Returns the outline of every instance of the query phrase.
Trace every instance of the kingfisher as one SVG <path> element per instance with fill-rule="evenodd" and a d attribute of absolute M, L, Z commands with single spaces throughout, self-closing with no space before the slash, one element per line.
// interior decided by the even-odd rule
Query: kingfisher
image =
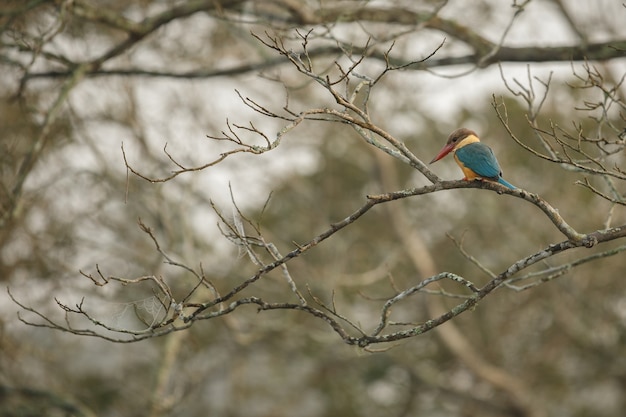
<path fill-rule="evenodd" d="M 511 189 L 517 188 L 502 178 L 502 172 L 498 162 L 491 148 L 482 143 L 475 132 L 466 128 L 459 128 L 450 134 L 445 145 L 430 163 L 433 163 L 441 159 L 451 152 L 453 152 L 455 160 L 465 175 L 464 180 L 487 180 L 497 182 Z"/>

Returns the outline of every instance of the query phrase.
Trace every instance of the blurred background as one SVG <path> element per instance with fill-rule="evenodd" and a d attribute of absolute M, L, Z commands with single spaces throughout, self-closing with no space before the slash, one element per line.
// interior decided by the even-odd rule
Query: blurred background
<path fill-rule="evenodd" d="M 315 31 L 313 66 L 322 75 L 353 48 L 356 57 L 369 40 L 373 51 L 357 71 L 372 78 L 384 71 L 383 51 L 402 64 L 421 60 L 443 45 L 428 62 L 388 73 L 371 91 L 368 110 L 373 122 L 402 141 L 424 162 L 430 161 L 456 127 L 474 129 L 496 153 L 508 181 L 548 200 L 577 231 L 587 232 L 625 223 L 625 209 L 576 184 L 585 174 L 539 158 L 512 141 L 491 103 L 505 103 L 509 128 L 529 146 L 537 147 L 532 123 L 549 131 L 552 125 L 608 141 L 621 150 L 624 142 L 626 6 L 611 0 L 457 1 L 230 1 L 168 0 L 4 2 L 0 6 L 2 35 L 0 137 L 0 279 L 18 301 L 62 323 L 65 316 L 54 300 L 72 306 L 82 301 L 106 323 L 124 323 L 128 316 L 157 314 L 152 285 L 96 287 L 78 271 L 129 278 L 161 275 L 181 299 L 196 283 L 187 271 L 168 265 L 138 224 L 138 219 L 151 228 L 165 253 L 176 261 L 202 270 L 218 289 L 225 292 L 258 270 L 245 253 L 222 235 L 211 202 L 228 217 L 238 208 L 261 225 L 263 236 L 285 254 L 363 205 L 365 196 L 428 184 L 418 171 L 371 146 L 346 124 L 306 121 L 285 135 L 277 148 L 261 155 L 234 154 L 216 165 L 154 184 L 128 172 L 124 160 L 148 178 L 165 178 L 178 168 L 171 159 L 187 167 L 203 166 L 233 147 L 212 139 L 233 124 L 254 127 L 272 139 L 289 123 L 254 112 L 238 94 L 277 112 L 287 105 L 294 111 L 338 106 L 328 92 L 254 37 L 276 36 L 301 53 L 299 34 Z M 0 416 L 622 416 L 626 406 L 626 272 L 623 252 L 574 268 L 559 278 L 526 290 L 500 288 L 471 311 L 432 331 L 389 346 L 372 346 L 368 351 L 344 344 L 325 322 L 297 311 L 260 312 L 249 306 L 217 319 L 197 322 L 188 330 L 136 343 L 117 343 L 24 324 L 17 316 L 42 323 L 0 291 Z M 455 240 L 486 269 L 499 273 L 526 256 L 565 239 L 536 207 L 514 197 L 466 188 L 405 199 L 381 206 L 288 265 L 294 281 L 369 330 L 380 316 L 380 302 L 438 272 L 453 272 L 481 286 L 491 278 L 459 250 Z M 408 321 L 424 321 L 459 303 L 459 299 L 423 293 L 398 311 Z M 270 301 L 297 301 L 277 270 L 246 291 Z M 576 249 L 537 267 L 545 269 L 624 244 L 618 240 L 593 249 Z M 431 168 L 444 179 L 460 179 L 459 169 L 449 157 Z M 606 168 L 625 166 L 622 150 L 606 161 Z M 589 62 L 571 52 L 604 43 L 604 48 L 589 48 Z M 259 137 L 243 131 L 243 140 L 263 144 Z M 527 91 L 531 106 L 513 91 Z M 616 182 L 612 191 L 623 196 L 623 185 Z M 498 48 L 485 50 L 485 40 Z"/>

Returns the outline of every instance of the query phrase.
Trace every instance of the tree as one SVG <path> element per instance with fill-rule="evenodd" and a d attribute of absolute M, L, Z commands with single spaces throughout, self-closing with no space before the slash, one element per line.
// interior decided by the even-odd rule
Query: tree
<path fill-rule="evenodd" d="M 533 24 L 524 18 L 539 8 L 534 2 L 513 3 L 507 11 L 488 3 L 467 12 L 445 2 L 415 6 L 412 2 L 378 6 L 365 3 L 217 2 L 196 1 L 131 5 L 113 2 L 105 9 L 86 1 L 10 4 L 4 12 L 4 62 L 12 68 L 11 101 L 5 102 L 5 116 L 13 125 L 7 145 L 2 218 L 6 276 L 14 288 L 18 277 L 45 278 L 40 288 L 51 289 L 63 315 L 28 302 L 13 289 L 8 294 L 22 310 L 18 318 L 28 324 L 120 342 L 133 342 L 181 331 L 167 340 L 151 404 L 154 416 L 185 403 L 171 390 L 177 362 L 193 324 L 196 338 L 203 339 L 200 322 L 220 318 L 242 347 L 257 339 L 268 349 L 285 348 L 270 335 L 291 333 L 300 326 L 328 336 L 327 326 L 346 343 L 370 350 L 387 349 L 390 342 L 424 339 L 433 328 L 456 362 L 440 358 L 438 364 L 452 374 L 444 384 L 457 407 L 470 405 L 475 413 L 539 415 L 558 406 L 558 399 L 543 409 L 536 405 L 532 381 L 540 371 L 517 377 L 506 352 L 521 353 L 532 340 L 533 314 L 551 328 L 556 320 L 581 347 L 613 352 L 617 335 L 599 326 L 610 335 L 599 345 L 566 314 L 547 313 L 535 305 L 517 330 L 503 333 L 524 343 L 501 340 L 487 355 L 479 349 L 509 323 L 488 313 L 534 302 L 525 294 L 544 294 L 546 305 L 568 292 L 576 304 L 588 305 L 573 277 L 558 289 L 544 284 L 592 265 L 611 277 L 626 246 L 619 244 L 626 233 L 620 188 L 624 127 L 623 69 L 618 66 L 626 45 L 617 23 L 607 20 L 608 40 L 599 40 L 596 9 L 587 28 L 580 24 L 582 8 L 554 1 L 554 9 L 577 35 L 559 46 L 509 45 L 516 32 Z M 420 84 L 434 80 L 428 73 L 463 64 L 465 68 L 445 75 L 444 82 L 465 85 L 482 73 L 499 74 L 506 89 L 490 97 L 491 108 L 474 102 L 452 120 L 481 126 L 485 138 L 508 137 L 511 157 L 493 142 L 510 179 L 522 188 L 513 191 L 489 182 L 445 181 L 426 164 L 454 125 L 420 102 Z M 442 393 L 424 366 L 410 366 L 411 355 L 389 354 L 382 372 L 370 381 L 407 386 L 407 393 L 388 405 L 399 413 L 420 409 L 412 400 L 416 383 Z M 63 259 L 79 259 L 83 280 L 105 291 L 115 283 L 115 306 L 94 300 L 82 283 L 65 298 L 58 295 L 58 273 L 76 275 Z M 614 280 L 607 278 L 607 309 L 578 311 L 618 324 L 621 299 Z M 560 62 L 571 65 L 569 77 L 527 69 L 524 81 L 507 63 Z M 475 380 L 506 394 L 503 400 L 487 401 L 480 392 L 455 385 L 453 374 L 467 370 Z M 236 245 L 234 251 L 208 237 L 216 232 L 206 227 L 209 206 L 223 236 Z M 234 183 L 227 196 L 206 195 L 218 173 Z M 255 165 L 265 179 L 255 192 L 243 187 Z M 359 414 L 358 386 L 352 398 L 332 411 Z M 476 14 L 485 23 L 483 32 L 464 24 Z M 139 228 L 129 232 L 128 219 L 140 217 Z M 316 335 L 303 329 L 297 332 L 317 345 Z M 547 362 L 537 357 L 528 368 L 536 370 Z M 581 185 L 562 190 L 567 177 Z M 194 391 L 194 384 L 186 379 L 182 392 Z M 246 305 L 264 313 L 252 317 Z M 581 204 L 595 209 L 580 215 Z M 207 90 L 204 81 L 220 79 Z M 477 315 L 489 330 L 479 330 Z M 290 181 L 294 170 L 305 175 Z M 253 71 L 262 75 L 245 82 Z"/>

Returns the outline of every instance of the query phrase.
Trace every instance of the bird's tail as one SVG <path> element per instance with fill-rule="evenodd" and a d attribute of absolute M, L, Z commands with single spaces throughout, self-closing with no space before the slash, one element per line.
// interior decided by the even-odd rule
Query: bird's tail
<path fill-rule="evenodd" d="M 513 190 L 517 188 L 505 180 L 501 177 L 499 177 L 498 180 L 499 183 Z"/>

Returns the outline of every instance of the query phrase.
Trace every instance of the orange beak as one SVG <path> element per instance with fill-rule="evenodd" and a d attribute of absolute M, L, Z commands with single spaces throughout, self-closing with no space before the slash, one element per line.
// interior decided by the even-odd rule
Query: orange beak
<path fill-rule="evenodd" d="M 454 144 L 450 143 L 451 144 L 446 144 L 430 163 L 431 164 L 443 158 L 444 157 L 454 149 Z"/>

